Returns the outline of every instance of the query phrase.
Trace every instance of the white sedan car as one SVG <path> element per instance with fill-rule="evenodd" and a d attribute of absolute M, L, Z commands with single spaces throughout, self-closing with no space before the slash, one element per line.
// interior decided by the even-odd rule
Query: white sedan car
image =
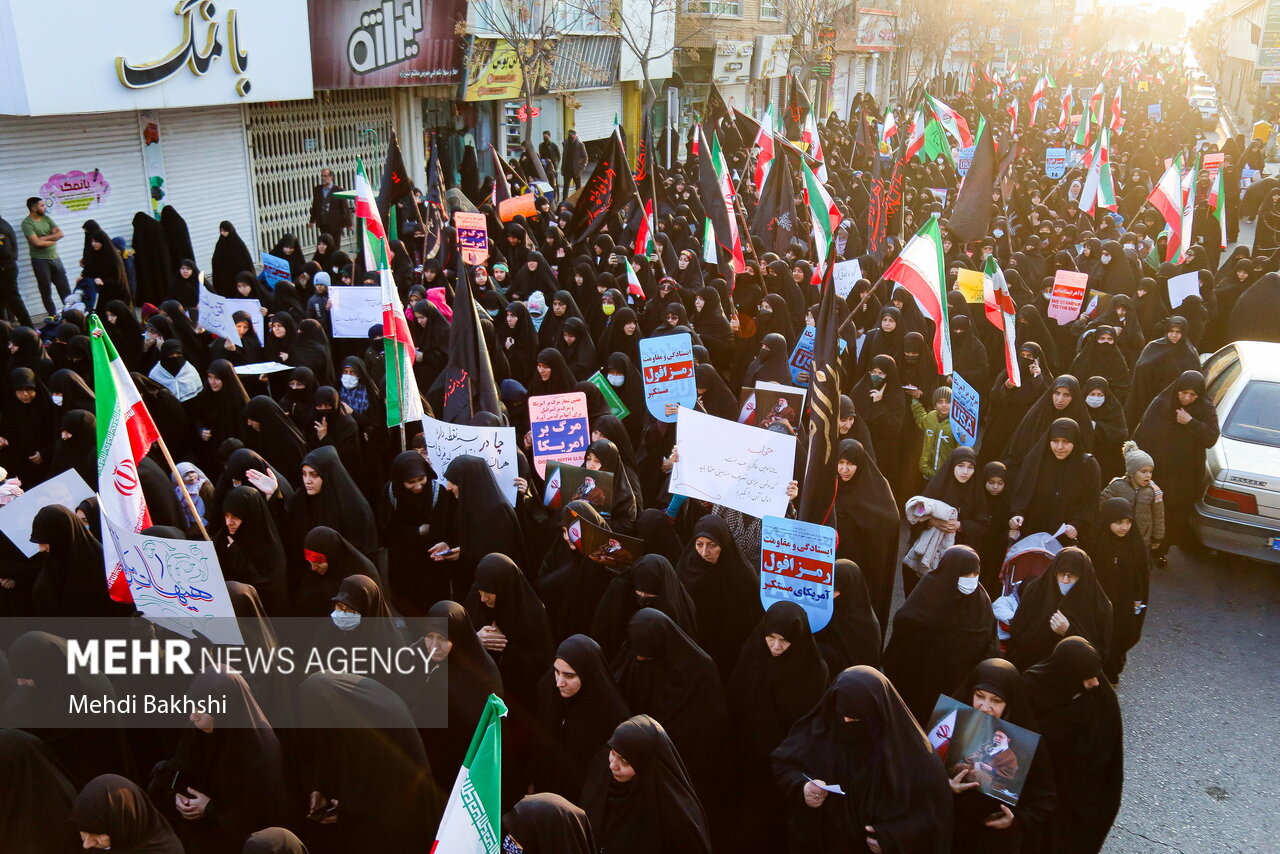
<path fill-rule="evenodd" d="M 1192 523 L 1201 541 L 1209 548 L 1269 563 L 1280 563 L 1280 344 L 1248 341 L 1230 344 L 1205 359 L 1206 394 L 1217 410 L 1222 431 L 1219 440 L 1206 454 L 1206 491 L 1194 508 Z"/>

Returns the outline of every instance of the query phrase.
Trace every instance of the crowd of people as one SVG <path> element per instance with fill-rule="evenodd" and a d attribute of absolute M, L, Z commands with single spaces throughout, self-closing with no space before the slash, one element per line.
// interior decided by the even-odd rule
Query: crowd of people
<path fill-rule="evenodd" d="M 224 222 L 209 266 L 198 265 L 177 211 L 125 258 L 97 224 L 86 224 L 80 301 L 40 328 L 3 324 L 9 347 L 0 351 L 0 458 L 13 494 L 71 468 L 97 484 L 94 380 L 86 312 L 96 312 L 179 465 L 175 473 L 148 456 L 138 468 L 155 534 L 213 540 L 236 612 L 257 645 L 273 644 L 272 619 L 314 616 L 343 642 L 422 647 L 431 664 L 402 680 L 316 673 L 297 686 L 221 670 L 199 674 L 200 690 L 231 697 L 227 715 L 193 715 L 189 731 L 0 730 L 0 838 L 19 852 L 322 852 L 427 850 L 489 695 L 503 699 L 502 851 L 540 852 L 1099 852 L 1119 809 L 1124 775 L 1119 681 L 1147 614 L 1150 577 L 1171 549 L 1189 547 L 1189 518 L 1219 423 L 1198 357 L 1232 340 L 1275 335 L 1280 272 L 1280 180 L 1237 193 L 1249 154 L 1237 138 L 1222 141 L 1231 241 L 1240 216 L 1258 216 L 1257 240 L 1224 258 L 1207 206 L 1196 211 L 1195 240 L 1184 262 L 1167 264 L 1163 219 L 1146 201 L 1168 158 L 1208 145 L 1176 68 L 1156 62 L 1126 75 L 1125 125 L 1110 140 L 1118 210 L 1080 213 L 1081 168 L 1045 178 L 1045 148 L 1064 144 L 1054 109 L 998 139 L 1007 168 L 992 191 L 990 225 L 980 240 L 959 240 L 947 205 L 961 179 L 946 156 L 907 164 L 900 211 L 880 256 L 868 251 L 868 208 L 881 111 L 867 94 L 820 126 L 829 190 L 842 214 L 834 258 L 859 261 L 863 277 L 840 304 L 839 437 L 830 525 L 837 531 L 833 617 L 817 632 L 799 604 L 760 604 L 761 519 L 669 491 L 680 436 L 645 410 L 640 340 L 687 331 L 695 343 L 698 410 L 737 422 L 740 390 L 764 382 L 794 385 L 788 357 L 819 313 L 821 247 L 808 244 L 805 204 L 789 246 L 768 246 L 754 221 L 753 148 L 727 116 L 706 125 L 721 133 L 743 213 L 746 272 L 703 260 L 707 198 L 694 160 L 656 165 L 656 249 L 635 253 L 637 217 L 611 214 L 588 240 L 570 232 L 575 201 L 538 197 L 537 215 L 502 223 L 486 195 L 471 193 L 488 223 L 488 261 L 464 267 L 450 227 L 424 258 L 424 224 L 407 208 L 389 247 L 412 341 L 413 375 L 427 411 L 439 414 L 462 273 L 469 278 L 501 406 L 472 415 L 474 426 L 514 426 L 520 443 L 514 507 L 482 459 L 463 455 L 436 471 L 416 425 L 389 427 L 382 327 L 363 340 L 332 337 L 332 290 L 378 280 L 333 234 L 320 234 L 311 257 L 291 234 L 273 248 L 292 276 L 268 289 L 232 223 Z M 102 524 L 92 498 L 73 510 L 50 504 L 34 519 L 32 560 L 6 542 L 0 561 L 0 615 L 50 617 L 130 616 L 103 585 Z M 998 258 L 1016 305 L 1017 384 L 1005 368 L 1003 336 L 957 288 L 947 296 L 954 367 L 982 396 L 976 446 L 957 445 L 949 377 L 938 374 L 933 323 L 905 288 L 881 277 L 907 236 L 933 216 L 942 228 L 948 279 Z M 584 391 L 592 439 L 583 465 L 613 475 L 608 514 L 582 500 L 549 510 L 528 441 L 530 397 Z M 994 741 L 977 765 L 941 761 L 927 734 L 940 695 L 1041 736 L 1016 805 L 978 791 L 1007 764 Z M 0 720 L 50 701 L 49 661 L 66 643 L 48 632 L 7 639 L 0 669 Z M 579 551 L 568 530 L 576 519 L 644 541 L 644 554 L 626 568 L 606 567 Z M 261 301 L 264 341 L 245 312 L 235 315 L 240 343 L 211 335 L 195 312 L 199 289 Z M 1008 99 L 1027 96 L 1033 79 L 999 92 L 980 79 L 972 91 L 940 92 L 970 123 L 1009 128 Z M 1048 317 L 1048 293 L 1057 270 L 1083 272 L 1106 306 L 1061 325 Z M 1013 579 L 1004 560 L 1011 545 L 1036 535 L 1050 559 L 1041 574 Z M 756 425 L 800 439 L 790 514 L 804 489 L 808 417 Z M 335 706 L 366 717 L 367 728 L 292 729 Z M 1168 279 L 1194 270 L 1200 291 L 1170 306 Z M 448 708 L 447 727 L 417 729 L 415 709 Z M 630 412 L 619 419 L 590 377 L 600 372 Z M 1093 65 L 1072 82 L 1088 92 L 1102 73 Z M 268 375 L 236 370 L 266 361 L 288 368 Z"/>

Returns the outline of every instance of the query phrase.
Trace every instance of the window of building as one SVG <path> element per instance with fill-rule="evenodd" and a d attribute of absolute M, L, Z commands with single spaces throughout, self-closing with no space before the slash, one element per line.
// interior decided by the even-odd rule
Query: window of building
<path fill-rule="evenodd" d="M 708 14 L 735 17 L 742 17 L 742 0 L 735 1 L 731 0 L 688 0 L 686 8 L 687 12 L 693 14 Z"/>
<path fill-rule="evenodd" d="M 779 0 L 761 0 L 759 17 L 762 19 L 776 20 L 781 17 L 780 13 Z"/>

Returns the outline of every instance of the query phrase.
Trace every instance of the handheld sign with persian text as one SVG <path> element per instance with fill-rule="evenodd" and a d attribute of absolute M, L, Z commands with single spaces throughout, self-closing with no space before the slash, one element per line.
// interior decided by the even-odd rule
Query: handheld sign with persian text
<path fill-rule="evenodd" d="M 760 573 L 761 585 L 760 594 L 762 605 L 767 610 L 774 602 L 785 601 L 795 602 L 806 610 L 812 632 L 820 631 L 830 620 L 834 610 L 834 571 L 836 536 L 835 528 L 786 518 L 767 516 L 762 520 Z"/>

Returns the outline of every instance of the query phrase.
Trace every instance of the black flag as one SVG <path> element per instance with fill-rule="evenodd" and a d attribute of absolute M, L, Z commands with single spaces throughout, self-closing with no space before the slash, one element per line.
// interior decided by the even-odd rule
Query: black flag
<path fill-rule="evenodd" d="M 458 424 L 470 424 L 475 412 L 486 411 L 500 417 L 502 412 L 495 380 L 473 293 L 472 278 L 463 262 L 459 258 L 458 281 L 453 305 L 454 313 L 450 328 L 447 365 L 443 373 L 442 416 L 445 421 Z"/>
<path fill-rule="evenodd" d="M 783 257 L 790 247 L 797 226 L 792 173 L 795 163 L 791 155 L 784 149 L 779 148 L 776 152 L 763 184 L 750 228 L 751 234 L 761 240 L 763 251 L 771 251 Z"/>
<path fill-rule="evenodd" d="M 412 182 L 409 178 L 395 132 L 392 130 L 376 202 L 383 224 L 389 223 L 389 209 L 412 194 Z M 396 239 L 399 235 L 388 235 L 389 239 Z"/>
<path fill-rule="evenodd" d="M 424 219 L 422 225 L 425 237 L 424 244 L 424 259 L 433 259 L 442 253 L 444 228 L 449 223 L 446 205 L 446 191 L 438 149 L 436 136 L 433 132 L 430 139 L 427 186 L 425 190 L 421 214 Z"/>
<path fill-rule="evenodd" d="M 580 191 L 565 236 L 576 244 L 595 234 L 604 224 L 607 215 L 611 212 L 621 214 L 622 208 L 629 202 L 638 197 L 638 191 L 617 128 L 608 146 L 597 163 L 591 175 Z"/>
<path fill-rule="evenodd" d="M 991 221 L 993 205 L 991 195 L 996 182 L 997 165 L 990 125 L 985 125 L 977 140 L 973 160 L 958 192 L 949 220 L 950 229 L 959 240 L 966 243 L 983 238 L 987 233 Z"/>
<path fill-rule="evenodd" d="M 835 259 L 834 241 L 826 248 L 827 257 L 815 337 L 813 361 L 809 369 L 810 407 L 808 413 L 809 445 L 799 511 L 800 520 L 835 527 L 834 507 L 837 475 L 836 466 L 839 441 L 839 324 L 836 294 L 832 276 Z"/>

